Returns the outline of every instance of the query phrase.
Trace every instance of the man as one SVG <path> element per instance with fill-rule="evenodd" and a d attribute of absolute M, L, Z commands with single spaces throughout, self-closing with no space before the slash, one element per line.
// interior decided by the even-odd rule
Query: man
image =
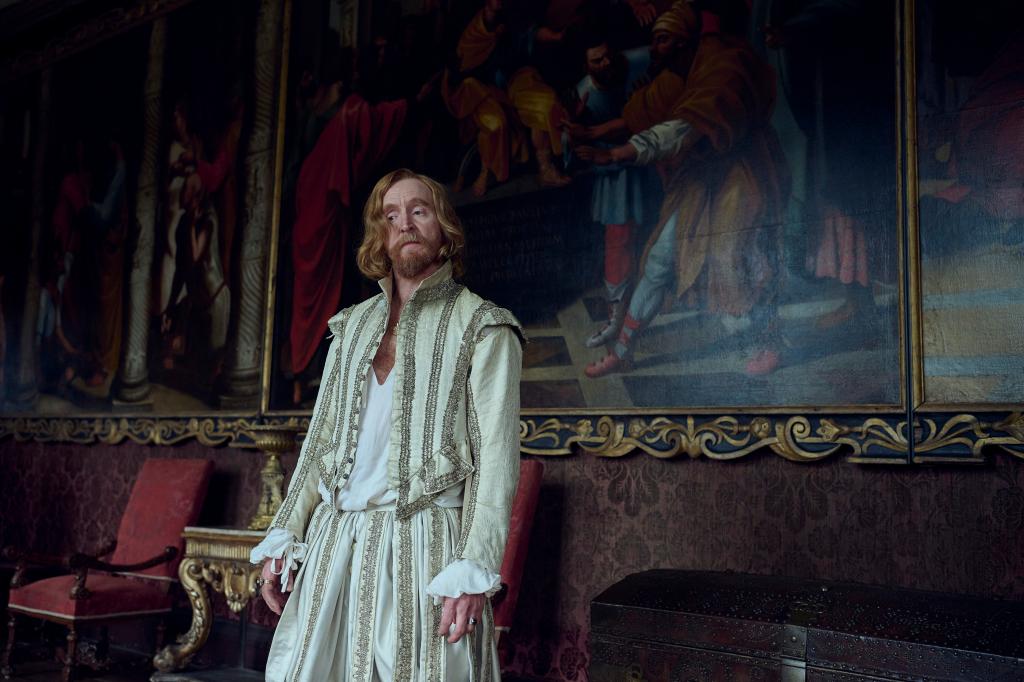
<path fill-rule="evenodd" d="M 592 44 L 587 51 L 588 76 L 580 85 L 585 86 L 588 77 L 596 86 L 605 83 L 604 90 L 618 78 L 626 81 L 621 88 L 627 96 L 613 116 L 605 103 L 608 95 L 597 91 L 587 94 L 588 88 L 578 88 L 581 103 L 594 112 L 608 109 L 595 126 L 570 126 L 570 137 L 576 144 L 594 145 L 602 155 L 626 139 L 672 117 L 672 105 L 684 95 L 687 75 L 694 56 L 694 33 L 700 29 L 695 14 L 689 7 L 674 7 L 657 17 L 651 29 L 651 44 L 646 51 L 632 50 L 626 56 L 625 76 L 618 76 L 606 45 Z M 634 240 L 638 225 L 646 218 L 644 207 L 660 198 L 652 187 L 650 168 L 630 168 L 630 163 L 598 163 L 592 210 L 595 219 L 605 223 L 605 277 L 609 306 L 609 320 L 585 340 L 586 347 L 598 348 L 616 339 L 622 329 L 628 305 L 628 291 L 633 283 Z M 606 198 L 605 189 L 613 180 L 621 190 Z M 628 204 L 630 219 L 622 221 L 615 220 L 616 214 L 624 211 Z M 580 148 L 580 157 L 589 160 L 590 146 Z M 637 68 L 643 64 L 647 73 L 638 73 Z M 628 179 L 628 188 L 623 187 L 623 179 Z M 624 95 L 615 93 L 616 100 Z"/>
<path fill-rule="evenodd" d="M 659 201 L 656 178 L 648 167 L 610 165 L 596 167 L 592 194 L 591 213 L 593 221 L 604 225 L 605 256 L 604 277 L 610 317 L 601 328 L 584 340 L 587 347 L 597 348 L 616 338 L 622 325 L 634 268 L 634 241 L 638 226 L 650 219 L 651 208 Z M 595 33 L 585 41 L 584 58 L 586 75 L 577 86 L 577 122 L 567 127 L 573 142 L 585 142 L 609 149 L 623 141 L 625 131 L 621 116 L 624 104 L 647 72 L 651 53 L 645 48 L 639 48 L 623 53 L 612 50 L 603 35 Z"/>
<path fill-rule="evenodd" d="M 670 114 L 615 149 L 579 148 L 576 153 L 601 165 L 609 163 L 666 164 L 672 169 L 661 214 L 663 219 L 645 247 L 641 278 L 631 299 L 620 336 L 610 352 L 587 367 L 584 373 L 592 379 L 628 369 L 636 335 L 654 319 L 674 281 L 676 297 L 698 292 L 707 312 L 737 316 L 750 315 L 755 350 L 745 367 L 747 374 L 760 375 L 773 371 L 780 363 L 773 292 L 776 278 L 774 232 L 786 186 L 781 149 L 769 123 L 774 97 L 774 75 L 743 38 L 722 33 L 714 25 L 713 16 L 706 15 L 704 27 L 691 6 L 677 1 L 669 11 L 684 43 L 696 46 L 682 92 L 670 109 Z"/>
<path fill-rule="evenodd" d="M 676 2 L 669 10 L 660 15 L 652 26 L 651 35 L 649 74 L 651 78 L 650 83 L 636 89 L 625 105 L 621 119 L 607 124 L 608 129 L 636 134 L 671 118 L 673 105 L 684 95 L 689 71 L 695 56 L 697 44 L 696 36 L 700 29 L 700 23 L 694 10 L 686 3 Z"/>
<path fill-rule="evenodd" d="M 268 680 L 499 680 L 489 596 L 498 590 L 511 503 L 518 478 L 519 383 L 523 335 L 511 313 L 479 298 L 451 278 L 462 271 L 463 231 L 443 188 L 433 180 L 404 169 L 388 174 L 375 185 L 364 211 L 366 235 L 357 255 L 361 272 L 378 280 L 383 293 L 334 315 L 329 324 L 333 338 L 313 416 L 288 493 L 263 542 L 250 555 L 254 563 L 263 562 L 261 593 L 272 610 L 281 614 L 265 672 Z"/>

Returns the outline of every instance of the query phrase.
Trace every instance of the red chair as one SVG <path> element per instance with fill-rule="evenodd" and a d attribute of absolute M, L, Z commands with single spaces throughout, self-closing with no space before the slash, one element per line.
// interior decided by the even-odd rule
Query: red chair
<path fill-rule="evenodd" d="M 77 626 L 84 622 L 102 624 L 118 620 L 165 614 L 171 612 L 172 598 L 168 588 L 177 580 L 177 569 L 183 548 L 182 530 L 197 521 L 213 467 L 211 461 L 196 459 L 148 459 L 136 479 L 115 540 L 109 547 L 95 556 L 79 553 L 61 557 L 34 554 L 12 547 L 4 548 L 4 556 L 18 563 L 11 584 L 8 607 L 8 639 L 1 672 L 8 679 L 13 673 L 10 662 L 15 636 L 16 616 L 26 616 L 60 623 L 69 629 L 62 679 L 70 680 L 76 664 Z M 49 578 L 24 585 L 25 570 L 32 564 L 58 566 L 73 574 Z M 108 562 L 99 559 L 113 552 Z"/>
<path fill-rule="evenodd" d="M 520 478 L 512 508 L 508 539 L 500 573 L 503 588 L 492 600 L 496 637 L 503 655 L 505 649 L 501 647 L 501 635 L 511 629 L 529 545 L 530 533 L 537 504 L 544 467 L 543 463 L 537 460 L 522 460 L 520 464 Z"/>

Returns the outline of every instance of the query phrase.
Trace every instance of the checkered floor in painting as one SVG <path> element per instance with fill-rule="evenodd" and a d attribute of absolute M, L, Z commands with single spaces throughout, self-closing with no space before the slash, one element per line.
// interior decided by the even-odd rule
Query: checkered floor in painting
<path fill-rule="evenodd" d="M 846 402 L 880 403 L 885 393 L 895 389 L 881 383 L 884 374 L 876 369 L 887 360 L 893 365 L 892 380 L 898 367 L 896 338 L 886 339 L 878 332 L 879 318 L 868 324 L 858 321 L 824 333 L 815 327 L 816 320 L 843 304 L 843 290 L 817 284 L 807 296 L 779 301 L 782 365 L 770 376 L 750 377 L 743 372 L 756 343 L 747 332 L 751 325 L 750 319 L 707 314 L 682 306 L 664 309 L 635 342 L 634 364 L 631 371 L 590 380 L 583 370 L 606 353 L 606 348 L 588 349 L 583 342 L 607 320 L 607 304 L 596 288 L 552 315 L 528 323 L 526 331 L 530 339 L 524 358 L 522 405 L 529 408 L 662 407 L 706 404 L 712 395 L 736 400 L 737 405 L 771 404 L 781 398 L 775 394 L 782 385 L 788 392 L 782 404 L 834 404 Z M 895 311 L 896 293 L 886 287 L 875 291 L 876 314 L 880 317 Z M 838 386 L 846 386 L 841 396 L 834 395 Z"/>

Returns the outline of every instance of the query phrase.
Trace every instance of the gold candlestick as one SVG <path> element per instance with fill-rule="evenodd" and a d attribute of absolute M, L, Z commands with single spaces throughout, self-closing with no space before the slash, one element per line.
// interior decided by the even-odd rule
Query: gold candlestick
<path fill-rule="evenodd" d="M 256 512 L 248 527 L 253 530 L 264 530 L 268 528 L 281 505 L 283 498 L 283 485 L 285 473 L 278 456 L 290 452 L 295 447 L 296 435 L 301 433 L 306 429 L 294 423 L 250 426 L 246 430 L 258 448 L 266 453 L 267 457 L 261 472 L 262 485 L 260 499 Z"/>

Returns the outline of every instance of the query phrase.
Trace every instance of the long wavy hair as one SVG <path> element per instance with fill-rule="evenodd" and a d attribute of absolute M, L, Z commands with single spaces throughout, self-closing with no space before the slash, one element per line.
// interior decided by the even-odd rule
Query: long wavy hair
<path fill-rule="evenodd" d="M 364 237 L 357 254 L 357 265 L 365 277 L 375 280 L 391 275 L 392 264 L 387 252 L 388 233 L 389 225 L 383 211 L 383 199 L 388 190 L 401 180 L 414 179 L 423 183 L 430 190 L 435 210 L 445 241 L 439 252 L 439 258 L 452 261 L 453 276 L 461 276 L 464 271 L 463 257 L 465 248 L 465 237 L 461 222 L 457 215 L 444 187 L 430 177 L 402 168 L 386 174 L 375 185 L 365 205 L 363 213 Z"/>

